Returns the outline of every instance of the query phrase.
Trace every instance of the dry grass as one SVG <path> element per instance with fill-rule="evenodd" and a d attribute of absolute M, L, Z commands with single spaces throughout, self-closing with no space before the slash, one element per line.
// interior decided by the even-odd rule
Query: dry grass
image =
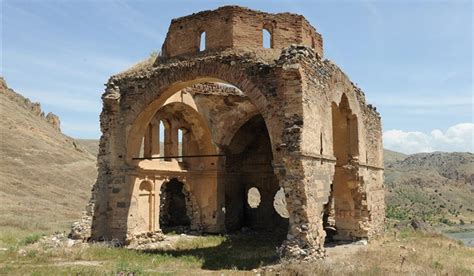
<path fill-rule="evenodd" d="M 330 256 L 324 261 L 303 265 L 297 262 L 287 262 L 268 269 L 274 273 L 279 272 L 285 275 L 376 275 L 474 275 L 474 248 L 465 247 L 460 243 L 445 237 L 440 234 L 426 234 L 406 230 L 398 234 L 396 238 L 392 231 L 384 237 L 371 243 L 367 246 L 343 246 L 329 251 Z"/>
<path fill-rule="evenodd" d="M 2 90 L 0 94 L 0 157 L 0 230 L 21 230 L 33 232 L 61 229 L 66 230 L 72 222 L 80 219 L 81 215 L 90 196 L 90 186 L 94 183 L 97 173 L 96 164 L 96 158 L 71 138 L 64 135 L 55 129 L 43 119 L 17 102 L 23 101 L 19 96 L 16 101 L 8 96 L 7 92 Z"/>

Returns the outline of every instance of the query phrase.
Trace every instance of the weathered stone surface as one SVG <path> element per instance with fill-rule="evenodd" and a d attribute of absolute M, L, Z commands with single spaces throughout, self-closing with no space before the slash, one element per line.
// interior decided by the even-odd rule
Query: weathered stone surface
<path fill-rule="evenodd" d="M 45 117 L 49 124 L 50 123 L 56 130 L 61 131 L 60 126 L 60 120 L 58 116 L 50 112 Z"/>
<path fill-rule="evenodd" d="M 380 117 L 374 108 L 366 104 L 364 95 L 335 64 L 322 58 L 322 38 L 302 16 L 290 14 L 269 14 L 231 6 L 195 14 L 172 21 L 161 55 L 153 62 L 143 62 L 122 73 L 111 77 L 102 98 L 104 106 L 101 116 L 102 134 L 98 159 L 99 175 L 92 192 L 93 217 L 91 234 L 93 239 L 124 240 L 137 233 L 161 231 L 160 221 L 184 224 L 192 230 L 217 233 L 245 229 L 268 232 L 276 236 L 282 233 L 281 257 L 295 257 L 309 260 L 325 256 L 324 239 L 345 240 L 371 239 L 383 231 L 384 211 L 382 138 Z M 272 47 L 264 50 L 261 37 L 263 29 L 270 30 Z M 259 205 L 248 202 L 248 191 L 255 187 L 260 195 Z M 275 201 L 287 203 L 283 218 L 275 209 Z M 206 49 L 199 52 L 199 40 L 202 32 L 206 32 Z M 165 196 L 170 183 L 179 183 L 181 188 Z M 285 201 L 274 196 L 283 187 Z M 171 221 L 169 215 L 180 216 Z M 172 197 L 172 201 L 161 202 Z"/>

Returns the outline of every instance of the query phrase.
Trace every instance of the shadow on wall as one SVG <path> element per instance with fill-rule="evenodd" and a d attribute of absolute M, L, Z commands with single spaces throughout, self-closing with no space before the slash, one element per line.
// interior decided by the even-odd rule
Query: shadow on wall
<path fill-rule="evenodd" d="M 225 241 L 217 246 L 202 248 L 192 249 L 152 250 L 147 250 L 146 253 L 157 254 L 167 254 L 175 257 L 186 256 L 193 256 L 203 260 L 202 269 L 215 270 L 231 269 L 246 270 L 251 270 L 263 266 L 277 263 L 279 259 L 276 248 L 280 246 L 282 238 L 286 235 L 286 230 L 277 235 L 273 234 L 269 235 L 263 232 L 251 232 L 243 234 L 227 236 Z"/>

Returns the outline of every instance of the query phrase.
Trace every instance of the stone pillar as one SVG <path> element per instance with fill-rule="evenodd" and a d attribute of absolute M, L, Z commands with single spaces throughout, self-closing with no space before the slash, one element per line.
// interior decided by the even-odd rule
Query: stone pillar
<path fill-rule="evenodd" d="M 144 157 L 147 158 L 151 157 L 151 153 L 152 133 L 152 126 L 153 125 L 149 124 L 145 132 L 144 139 Z"/>
<path fill-rule="evenodd" d="M 155 182 L 154 189 L 155 195 L 154 199 L 155 199 L 154 206 L 155 212 L 154 211 L 155 218 L 154 216 L 155 227 L 155 231 L 161 231 L 160 218 L 161 195 L 161 189 L 162 185 L 168 180 L 164 177 L 157 177 L 156 179 L 155 177 Z"/>
<path fill-rule="evenodd" d="M 170 152 L 171 156 L 177 156 L 179 155 L 179 151 L 178 149 L 179 145 L 178 136 L 178 128 L 176 128 L 173 124 L 171 127 L 170 137 Z"/>
<path fill-rule="evenodd" d="M 150 126 L 150 137 L 151 143 L 150 156 L 153 157 L 159 157 L 160 153 L 160 145 L 159 126 L 159 121 L 154 121 Z"/>
<path fill-rule="evenodd" d="M 283 243 L 280 250 L 282 257 L 298 258 L 308 260 L 325 257 L 324 243 L 326 235 L 323 226 L 323 217 L 324 205 L 328 202 L 330 191 L 330 186 L 333 173 L 333 163 L 322 163 L 318 158 L 299 155 L 284 157 L 285 163 L 284 175 L 279 175 L 280 182 L 286 194 L 288 211 L 290 216 L 289 221 L 289 231 L 286 239 Z"/>
<path fill-rule="evenodd" d="M 166 124 L 165 126 L 164 135 L 164 155 L 165 157 L 172 156 L 172 130 L 170 125 Z M 170 161 L 170 158 L 165 158 L 166 161 Z"/>
<path fill-rule="evenodd" d="M 189 148 L 188 144 L 190 140 L 190 138 L 191 132 L 185 129 L 182 129 L 183 133 L 182 131 L 182 155 L 184 156 L 188 155 L 188 148 Z M 185 158 L 184 161 L 186 161 Z"/>

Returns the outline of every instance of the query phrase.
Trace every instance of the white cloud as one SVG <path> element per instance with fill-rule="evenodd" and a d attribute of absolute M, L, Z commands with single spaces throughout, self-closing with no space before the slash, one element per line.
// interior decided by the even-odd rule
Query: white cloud
<path fill-rule="evenodd" d="M 474 152 L 474 123 L 462 123 L 449 127 L 444 133 L 442 130 L 436 129 L 429 133 L 425 133 L 416 131 L 412 132 L 408 132 L 400 130 L 388 130 L 383 133 L 384 145 L 385 148 L 409 154 L 413 153 L 422 152 L 442 151 L 449 152 L 457 151 L 466 152 Z"/>

